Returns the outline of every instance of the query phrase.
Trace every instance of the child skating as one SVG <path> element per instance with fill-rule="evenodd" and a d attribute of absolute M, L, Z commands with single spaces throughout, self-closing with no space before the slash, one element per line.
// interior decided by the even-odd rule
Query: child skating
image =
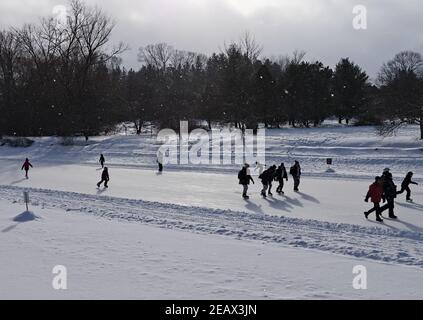
<path fill-rule="evenodd" d="M 27 157 L 23 165 L 22 166 L 21 170 L 25 170 L 25 178 L 28 179 L 29 179 L 28 174 L 29 169 L 33 167 L 31 163 L 30 163 L 28 158 Z"/>
<path fill-rule="evenodd" d="M 368 202 L 369 200 L 370 199 L 374 206 L 371 210 L 364 212 L 365 217 L 367 220 L 370 213 L 371 213 L 375 211 L 376 215 L 376 221 L 381 222 L 383 222 L 383 219 L 381 219 L 381 213 L 380 202 L 382 201 L 383 195 L 383 182 L 381 178 L 382 177 L 377 177 L 376 176 L 375 181 L 371 186 L 370 184 L 369 189 L 364 202 Z"/>
<path fill-rule="evenodd" d="M 413 181 L 412 182 L 413 172 L 409 172 L 404 179 L 401 185 L 401 190 L 396 193 L 399 194 L 405 193 L 403 192 L 406 191 L 406 201 L 411 202 L 413 202 L 413 200 L 411 197 L 411 196 L 410 184 L 418 185 L 418 183 Z"/>
<path fill-rule="evenodd" d="M 104 181 L 104 187 L 107 188 L 108 188 L 108 183 L 110 179 L 109 176 L 108 169 L 109 168 L 105 167 L 102 173 L 101 177 L 101 181 L 97 183 L 97 187 L 100 188 L 101 185 Z"/>

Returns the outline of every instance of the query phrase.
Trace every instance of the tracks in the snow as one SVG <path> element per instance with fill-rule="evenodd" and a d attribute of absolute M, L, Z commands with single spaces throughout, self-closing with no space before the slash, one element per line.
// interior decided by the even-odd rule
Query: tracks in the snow
<path fill-rule="evenodd" d="M 340 224 L 313 220 L 271 216 L 267 215 L 207 208 L 193 207 L 145 201 L 42 189 L 33 189 L 29 188 L 33 205 L 50 208 L 58 208 L 69 212 L 76 211 L 110 219 L 119 219 L 129 221 L 134 221 L 159 227 L 177 229 L 208 234 L 222 235 L 242 239 L 263 241 L 297 247 L 320 250 L 332 253 L 392 263 L 423 267 L 423 233 L 385 229 L 377 227 L 365 227 L 348 224 Z M 21 197 L 24 188 L 8 186 L 0 186 L 0 198 L 14 202 Z"/>

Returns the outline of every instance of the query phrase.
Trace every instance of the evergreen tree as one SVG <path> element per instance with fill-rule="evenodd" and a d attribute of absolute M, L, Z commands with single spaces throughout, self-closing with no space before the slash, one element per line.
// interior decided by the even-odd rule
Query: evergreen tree
<path fill-rule="evenodd" d="M 338 118 L 340 124 L 344 118 L 347 124 L 348 124 L 351 118 L 360 114 L 366 104 L 366 88 L 368 85 L 368 76 L 360 67 L 352 62 L 347 58 L 341 60 L 336 66 L 332 84 L 334 97 L 333 101 L 334 105 L 334 113 Z"/>

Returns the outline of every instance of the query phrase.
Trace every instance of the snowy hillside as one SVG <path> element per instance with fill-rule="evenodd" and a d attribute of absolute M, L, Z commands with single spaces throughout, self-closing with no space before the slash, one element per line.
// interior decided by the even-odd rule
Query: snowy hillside
<path fill-rule="evenodd" d="M 418 127 L 403 128 L 396 136 L 383 139 L 377 135 L 374 128 L 329 127 L 316 129 L 281 129 L 268 131 L 266 141 L 267 165 L 284 161 L 288 167 L 295 158 L 301 162 L 304 174 L 299 193 L 292 192 L 292 178 L 285 186 L 285 195 L 261 199 L 260 184 L 255 174 L 256 184 L 250 186 L 251 199 L 242 200 L 236 166 L 170 166 L 161 175 L 156 173 L 155 154 L 159 145 L 151 135 L 120 135 L 92 138 L 88 143 L 78 140 L 75 146 L 60 146 L 57 138 L 37 138 L 30 148 L 0 147 L 0 248 L 6 259 L 0 259 L 0 298 L 68 298 L 191 299 L 196 298 L 249 299 L 318 298 L 423 299 L 423 191 L 421 185 L 412 187 L 414 203 L 405 202 L 405 195 L 400 195 L 396 202 L 397 221 L 386 217 L 383 224 L 377 223 L 373 214 L 367 221 L 362 213 L 371 206 L 363 201 L 369 185 L 385 167 L 390 167 L 399 186 L 406 171 L 414 170 L 416 182 L 423 182 L 423 142 L 417 139 Z M 51 289 L 52 269 L 56 265 L 65 265 L 68 270 L 68 290 L 62 292 Z M 368 290 L 355 290 L 352 286 L 353 268 L 358 265 L 366 266 L 368 274 Z M 110 170 L 109 189 L 95 188 L 102 172 L 97 163 L 100 152 L 104 154 Z M 30 179 L 26 181 L 20 168 L 25 157 L 29 157 L 34 167 L 29 173 Z M 30 213 L 26 213 L 22 198 L 23 191 L 30 192 Z M 333 173 L 327 172 L 326 157 L 334 158 Z"/>
<path fill-rule="evenodd" d="M 372 177 L 386 167 L 394 168 L 394 174 L 401 176 L 410 170 L 415 171 L 416 175 L 422 178 L 421 167 L 423 159 L 423 140 L 418 139 L 419 135 L 419 126 L 409 126 L 400 129 L 395 136 L 387 137 L 380 137 L 374 127 L 345 127 L 331 124 L 321 128 L 298 129 L 290 128 L 266 130 L 266 160 L 268 164 L 284 162 L 290 165 L 296 158 L 300 161 L 306 175 L 320 175 L 327 171 L 326 158 L 330 157 L 334 159 L 334 164 L 332 168 L 336 171 L 335 175 L 350 176 L 363 176 Z M 75 139 L 75 146 L 61 146 L 61 138 L 33 138 L 36 142 L 29 148 L 13 148 L 5 146 L 0 148 L 2 159 L 20 160 L 28 156 L 40 163 L 73 163 L 96 164 L 100 153 L 105 153 L 109 165 L 152 168 L 156 166 L 156 154 L 160 144 L 155 137 L 148 132 L 138 136 L 121 134 L 104 137 L 92 137 L 87 143 L 83 137 Z M 170 167 L 177 170 L 184 169 L 206 171 L 214 171 L 233 173 L 237 166 L 201 166 L 179 165 Z"/>

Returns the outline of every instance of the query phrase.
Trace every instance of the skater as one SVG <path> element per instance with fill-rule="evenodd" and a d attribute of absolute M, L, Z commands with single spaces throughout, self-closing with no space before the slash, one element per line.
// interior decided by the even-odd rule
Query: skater
<path fill-rule="evenodd" d="M 28 179 L 29 179 L 28 174 L 29 169 L 33 167 L 31 163 L 30 163 L 28 158 L 27 157 L 23 165 L 22 166 L 21 170 L 25 170 L 25 178 Z"/>
<path fill-rule="evenodd" d="M 405 190 L 406 192 L 406 201 L 410 202 L 414 201 L 411 198 L 411 191 L 409 185 L 412 184 L 417 185 L 419 184 L 413 181 L 412 182 L 413 172 L 408 172 L 408 173 L 403 181 L 401 185 L 401 190 L 396 193 L 398 194 L 402 194 Z"/>
<path fill-rule="evenodd" d="M 370 213 L 371 213 L 375 211 L 376 213 L 376 221 L 381 222 L 383 222 L 383 219 L 381 219 L 381 211 L 380 202 L 382 201 L 383 191 L 383 185 L 382 178 L 378 176 L 378 177 L 375 178 L 375 182 L 371 185 L 370 184 L 369 189 L 364 202 L 368 202 L 370 197 L 371 202 L 375 205 L 374 206 L 371 210 L 364 212 L 365 217 L 367 220 Z"/>
<path fill-rule="evenodd" d="M 285 178 L 287 182 L 288 181 L 288 177 L 286 168 L 285 167 L 284 163 L 281 163 L 281 164 L 278 168 L 275 173 L 275 180 L 279 182 L 279 185 L 276 190 L 278 194 L 284 194 L 283 190 L 284 184 L 284 180 Z"/>
<path fill-rule="evenodd" d="M 383 173 L 382 177 L 383 189 L 384 194 L 383 195 L 383 200 L 387 202 L 388 203 L 381 207 L 380 211 L 381 215 L 385 210 L 388 210 L 389 214 L 389 218 L 393 219 L 397 219 L 397 217 L 394 213 L 395 201 L 396 196 L 397 198 L 397 186 L 394 184 L 392 174 L 389 168 L 386 168 Z"/>
<path fill-rule="evenodd" d="M 254 168 L 255 172 L 259 171 L 258 172 L 259 177 L 264 171 L 264 169 L 265 165 L 261 164 L 260 162 L 256 161 L 255 165 L 256 164 L 255 170 Z"/>
<path fill-rule="evenodd" d="M 294 181 L 294 190 L 295 192 L 299 192 L 300 179 L 301 175 L 301 169 L 300 165 L 298 161 L 295 161 L 294 165 L 290 168 L 290 173 L 293 177 Z"/>
<path fill-rule="evenodd" d="M 254 185 L 255 183 L 253 179 L 250 174 L 249 164 L 245 164 L 238 174 L 239 184 L 243 186 L 243 192 L 242 197 L 245 199 L 249 199 L 249 196 L 247 195 L 248 189 L 248 187 L 251 181 Z"/>
<path fill-rule="evenodd" d="M 99 161 L 101 165 L 102 168 L 104 168 L 105 159 L 103 154 L 101 154 L 100 157 Z"/>
<path fill-rule="evenodd" d="M 265 198 L 267 197 L 266 193 L 266 191 L 268 195 L 271 196 L 273 195 L 271 191 L 272 187 L 272 182 L 274 179 L 276 170 L 276 166 L 274 165 L 273 165 L 262 173 L 259 177 L 262 181 L 263 188 L 261 192 L 261 195 Z"/>
<path fill-rule="evenodd" d="M 156 160 L 158 164 L 158 172 L 161 173 L 163 172 L 163 155 L 162 151 L 159 150 L 157 153 L 157 160 Z"/>
<path fill-rule="evenodd" d="M 99 188 L 104 181 L 104 187 L 107 188 L 108 188 L 108 181 L 110 180 L 108 170 L 107 166 L 106 168 L 105 166 L 101 176 L 101 181 L 97 183 L 97 187 Z"/>

